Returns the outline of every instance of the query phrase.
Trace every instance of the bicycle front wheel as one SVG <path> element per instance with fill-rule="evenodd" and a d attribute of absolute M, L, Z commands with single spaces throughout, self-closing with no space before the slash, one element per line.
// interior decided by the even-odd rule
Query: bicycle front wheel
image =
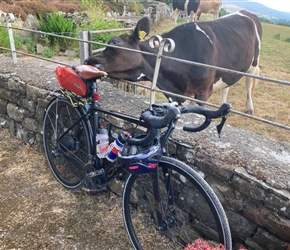
<path fill-rule="evenodd" d="M 55 178 L 65 187 L 71 189 L 79 188 L 85 176 L 85 171 L 84 166 L 88 163 L 91 150 L 90 145 L 88 128 L 84 120 L 78 120 L 81 116 L 81 110 L 75 107 L 73 107 L 69 100 L 64 98 L 54 98 L 47 107 L 45 112 L 43 124 L 43 141 L 45 154 L 50 168 Z"/>
<path fill-rule="evenodd" d="M 184 250 L 189 245 L 198 244 L 199 240 L 204 240 L 203 244 L 207 244 L 211 246 L 219 246 L 223 245 L 227 250 L 232 248 L 230 230 L 227 218 L 222 206 L 214 192 L 201 176 L 191 168 L 185 164 L 173 158 L 163 156 L 157 168 L 148 174 L 140 175 L 130 175 L 126 181 L 123 193 L 123 216 L 126 229 L 130 239 L 135 249 L 173 249 L 175 250 L 180 249 Z"/>

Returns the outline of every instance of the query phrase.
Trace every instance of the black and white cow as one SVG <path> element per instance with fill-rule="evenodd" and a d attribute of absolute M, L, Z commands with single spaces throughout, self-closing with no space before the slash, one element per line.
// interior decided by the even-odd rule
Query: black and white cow
<path fill-rule="evenodd" d="M 186 12 L 188 16 L 190 16 L 192 22 L 195 18 L 195 13 L 197 12 L 200 2 L 200 0 L 173 0 L 173 11 L 171 14 L 171 19 L 173 19 L 175 24 L 177 24 L 177 19 L 180 14 L 182 11 Z"/>
<path fill-rule="evenodd" d="M 259 70 L 259 57 L 261 45 L 262 27 L 257 16 L 245 11 L 240 11 L 212 21 L 197 23 L 190 22 L 176 27 L 170 31 L 162 35 L 163 38 L 170 38 L 174 40 L 176 45 L 175 50 L 170 54 L 163 53 L 169 56 L 186 60 L 254 74 L 258 74 Z M 227 87 L 237 82 L 243 76 L 215 69 L 202 67 L 184 63 L 169 59 L 164 58 L 161 63 L 159 75 L 157 81 L 157 86 L 159 89 L 205 101 L 210 97 L 213 91 L 225 89 L 223 98 L 221 102 L 225 102 Z M 101 52 L 88 58 L 85 62 L 85 64 L 93 65 L 103 71 L 107 72 L 109 77 L 117 79 L 122 79 L 131 81 L 148 80 L 152 80 L 156 58 L 150 55 L 132 52 L 114 47 L 107 47 Z M 152 52 L 157 53 L 149 45 L 148 41 L 141 41 L 145 35 L 149 34 L 150 25 L 149 18 L 141 18 L 137 24 L 135 29 L 131 35 L 125 34 L 112 38 L 108 44 L 148 52 Z M 252 78 L 246 77 L 247 97 L 246 112 L 253 113 L 253 105 L 251 95 Z M 174 101 L 183 102 L 183 99 L 167 95 L 167 97 L 171 97 Z"/>

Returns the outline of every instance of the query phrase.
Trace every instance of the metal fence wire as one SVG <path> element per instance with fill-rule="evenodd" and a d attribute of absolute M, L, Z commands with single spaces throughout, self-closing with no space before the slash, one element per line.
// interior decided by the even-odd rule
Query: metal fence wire
<path fill-rule="evenodd" d="M 208 106 L 216 108 L 220 106 L 207 102 L 205 102 L 192 98 L 175 94 L 171 92 L 160 90 L 156 86 L 161 60 L 164 58 L 201 67 L 205 67 L 231 73 L 254 78 L 265 81 L 273 82 L 279 84 L 290 86 L 290 82 L 246 73 L 233 70 L 195 62 L 185 60 L 163 55 L 163 52 L 172 52 L 176 46 L 172 39 L 164 39 L 160 36 L 153 36 L 148 40 L 152 47 L 156 49 L 156 53 L 152 53 L 144 52 L 127 48 L 123 48 L 119 46 L 110 45 L 93 41 L 91 39 L 93 33 L 103 33 L 112 32 L 129 31 L 133 29 L 129 28 L 110 30 L 84 31 L 79 33 L 79 38 L 74 38 L 52 33 L 50 33 L 24 28 L 12 27 L 11 23 L 14 23 L 14 16 L 10 13 L 7 14 L 3 13 L 1 17 L 2 21 L 7 23 L 5 25 L 0 25 L 3 28 L 7 28 L 10 41 L 10 48 L 0 47 L 1 50 L 10 51 L 12 54 L 13 62 L 17 64 L 17 54 L 21 54 L 39 59 L 66 66 L 71 66 L 64 63 L 32 54 L 17 50 L 15 48 L 13 36 L 13 29 L 16 30 L 26 31 L 43 35 L 53 36 L 67 39 L 79 42 L 80 54 L 80 64 L 82 64 L 84 59 L 93 54 L 92 45 L 99 45 L 105 47 L 107 46 L 152 56 L 156 57 L 156 64 L 152 83 L 151 87 L 145 86 L 141 84 L 125 81 L 126 83 L 146 89 L 150 90 L 150 105 L 155 102 L 155 93 L 158 92 L 165 94 L 169 94 L 173 96 L 181 97 L 187 100 L 197 102 Z M 252 115 L 251 115 L 235 110 L 230 111 L 235 114 L 280 128 L 290 130 L 290 126 L 278 123 Z"/>

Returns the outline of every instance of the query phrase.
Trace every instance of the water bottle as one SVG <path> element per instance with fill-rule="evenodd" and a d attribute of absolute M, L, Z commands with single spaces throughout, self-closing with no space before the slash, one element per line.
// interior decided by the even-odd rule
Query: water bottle
<path fill-rule="evenodd" d="M 118 137 L 119 138 L 116 138 L 114 142 L 110 144 L 106 158 L 108 161 L 113 162 L 115 161 L 117 156 L 118 152 L 122 150 L 123 147 L 125 142 L 127 141 L 127 139 L 130 135 L 130 133 L 128 132 L 123 131 Z"/>
<path fill-rule="evenodd" d="M 102 126 L 98 129 L 96 137 L 96 144 L 97 156 L 100 158 L 105 158 L 108 150 L 109 144 L 109 138 L 107 129 L 106 129 Z"/>

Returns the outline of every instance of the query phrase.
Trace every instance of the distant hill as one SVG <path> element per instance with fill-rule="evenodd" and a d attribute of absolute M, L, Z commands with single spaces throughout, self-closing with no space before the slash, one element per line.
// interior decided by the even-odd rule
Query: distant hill
<path fill-rule="evenodd" d="M 247 0 L 223 0 L 222 2 L 222 6 L 226 11 L 230 13 L 243 9 L 247 10 L 259 16 L 260 17 L 270 20 L 271 22 L 278 23 L 289 23 L 290 25 L 290 13 L 288 12 L 283 12 L 269 8 L 262 4 L 254 2 L 251 2 Z"/>

